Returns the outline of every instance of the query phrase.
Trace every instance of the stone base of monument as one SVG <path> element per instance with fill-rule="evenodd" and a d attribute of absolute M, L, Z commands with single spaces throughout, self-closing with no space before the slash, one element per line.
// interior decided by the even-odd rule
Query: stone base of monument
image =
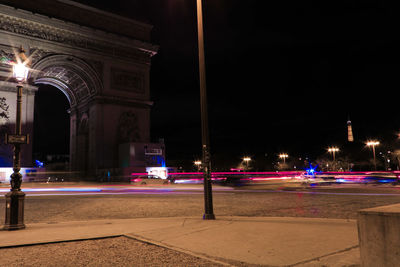
<path fill-rule="evenodd" d="M 363 267 L 372 267 L 381 266 L 390 267 L 399 266 L 400 262 L 400 204 L 390 205 L 360 210 L 358 216 L 358 227 L 359 239 L 361 262 Z"/>

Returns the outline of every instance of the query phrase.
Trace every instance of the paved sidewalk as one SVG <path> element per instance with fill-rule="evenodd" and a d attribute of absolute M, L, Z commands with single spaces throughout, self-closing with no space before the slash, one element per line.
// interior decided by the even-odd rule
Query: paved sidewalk
<path fill-rule="evenodd" d="M 358 266 L 360 262 L 358 246 L 357 224 L 355 220 L 309 218 L 265 217 L 221 217 L 214 220 L 204 220 L 192 217 L 145 218 L 139 219 L 105 220 L 28 224 L 25 230 L 0 232 L 0 247 L 8 247 L 108 237 L 122 235 L 207 259 L 221 264 L 232 265 L 236 263 L 253 264 L 272 266 Z"/>

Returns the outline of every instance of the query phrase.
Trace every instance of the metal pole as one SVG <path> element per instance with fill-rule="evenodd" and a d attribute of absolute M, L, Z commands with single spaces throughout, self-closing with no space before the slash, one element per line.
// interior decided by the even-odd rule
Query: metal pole
<path fill-rule="evenodd" d="M 373 147 L 373 153 L 374 165 L 374 169 L 376 172 L 376 158 L 375 151 L 375 147 L 373 144 L 372 149 Z"/>
<path fill-rule="evenodd" d="M 20 146 L 19 144 L 15 144 L 14 147 L 13 166 L 13 173 L 11 176 L 11 190 L 21 191 L 20 187 L 22 179 L 22 175 L 19 173 L 21 164 L 20 163 Z"/>
<path fill-rule="evenodd" d="M 16 230 L 25 228 L 24 219 L 24 203 L 25 193 L 21 191 L 22 176 L 19 171 L 21 167 L 20 158 L 20 143 L 14 143 L 13 172 L 11 176 L 11 188 L 10 192 L 6 194 L 6 212 L 4 230 Z M 18 83 L 17 88 L 17 109 L 15 131 L 15 135 L 20 136 L 21 134 L 21 119 L 22 97 L 22 85 Z"/>
<path fill-rule="evenodd" d="M 334 170 L 337 171 L 337 166 L 335 158 L 335 151 L 331 152 L 333 153 L 333 160 Z"/>
<path fill-rule="evenodd" d="M 202 219 L 215 219 L 215 216 L 213 212 L 212 189 L 211 180 L 211 163 L 210 156 L 209 139 L 208 124 L 207 101 L 206 86 L 205 65 L 204 46 L 202 12 L 202 0 L 197 0 L 197 10 L 198 32 L 199 65 L 200 87 L 201 116 L 202 134 L 202 158 L 203 168 L 204 186 L 204 190 L 205 212 Z"/>
<path fill-rule="evenodd" d="M 12 190 L 16 190 L 18 191 L 22 190 L 20 188 L 22 180 L 22 175 L 19 173 L 21 165 L 20 162 L 20 144 L 14 144 L 14 149 L 13 170 L 14 172 L 11 177 L 11 186 Z M 22 85 L 18 84 L 17 87 L 17 108 L 16 119 L 15 134 L 19 136 L 21 135 L 21 124 L 22 102 L 22 89 L 23 89 Z"/>

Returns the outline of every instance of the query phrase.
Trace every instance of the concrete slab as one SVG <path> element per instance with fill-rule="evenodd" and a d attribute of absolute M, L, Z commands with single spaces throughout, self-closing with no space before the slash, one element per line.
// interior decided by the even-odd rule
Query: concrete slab
<path fill-rule="evenodd" d="M 249 264 L 259 264 L 275 266 L 284 266 L 309 262 L 358 247 L 357 225 L 355 220 L 303 218 L 278 218 L 264 217 L 260 218 L 236 217 L 219 217 L 215 220 L 203 220 L 199 218 L 180 218 L 162 218 L 84 221 L 52 224 L 28 224 L 26 230 L 10 231 L 1 231 L 0 236 L 0 247 L 25 245 L 29 244 L 68 241 L 124 235 L 192 254 L 207 258 L 220 260 L 228 262 L 237 261 Z"/>
<path fill-rule="evenodd" d="M 144 219 L 107 220 L 75 221 L 71 222 L 27 224 L 26 229 L 14 231 L 0 231 L 0 248 L 3 247 L 28 245 L 46 243 L 80 240 L 124 235 L 133 231 L 143 231 L 151 229 L 158 230 L 159 228 L 172 227 L 180 223 L 180 221 L 175 218 L 158 218 L 154 220 Z"/>
<path fill-rule="evenodd" d="M 310 260 L 358 246 L 357 226 L 354 220 L 321 219 L 303 218 L 260 218 L 222 217 L 214 221 L 205 221 L 198 219 L 186 219 L 182 225 L 160 230 L 161 229 L 142 232 L 135 232 L 136 235 L 168 245 L 217 258 L 223 258 L 253 264 L 264 264 L 276 266 L 289 265 Z"/>

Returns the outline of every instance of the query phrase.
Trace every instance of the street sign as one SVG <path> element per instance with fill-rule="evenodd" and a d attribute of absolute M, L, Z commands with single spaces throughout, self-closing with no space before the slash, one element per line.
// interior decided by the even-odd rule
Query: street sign
<path fill-rule="evenodd" d="M 8 134 L 6 134 L 6 144 L 28 144 L 29 142 L 29 136 L 28 134 L 24 135 Z"/>

